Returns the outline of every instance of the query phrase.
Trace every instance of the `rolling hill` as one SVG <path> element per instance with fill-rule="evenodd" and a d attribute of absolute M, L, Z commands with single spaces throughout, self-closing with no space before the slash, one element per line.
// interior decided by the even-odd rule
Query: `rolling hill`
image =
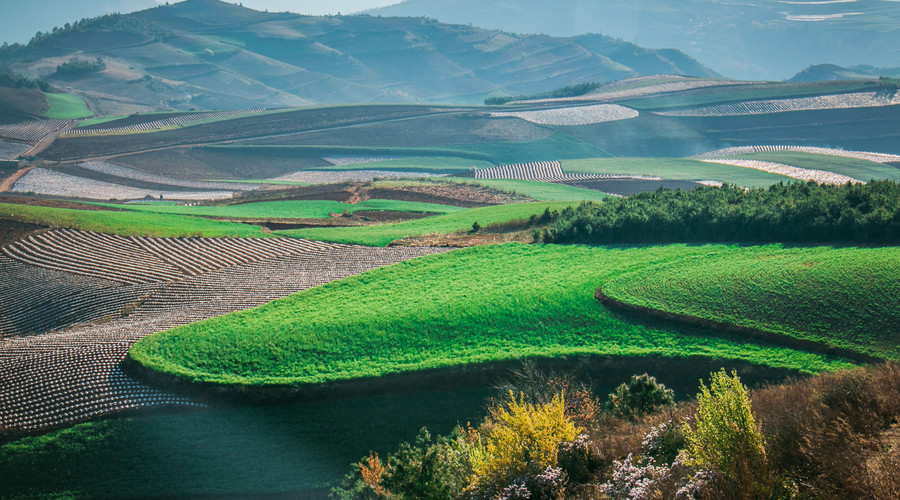
<path fill-rule="evenodd" d="M 668 0 L 643 0 L 627 2 L 599 2 L 587 0 L 565 0 L 550 3 L 537 0 L 407 0 L 398 4 L 368 11 L 371 15 L 412 16 L 428 16 L 450 23 L 470 23 L 483 27 L 525 33 L 545 33 L 557 36 L 569 36 L 599 32 L 650 47 L 675 47 L 732 78 L 779 80 L 789 78 L 801 68 L 826 62 L 843 65 L 868 64 L 879 66 L 896 66 L 898 51 L 895 41 L 900 25 L 900 3 L 886 0 L 800 1 L 761 0 L 757 1 L 702 0 L 687 2 Z"/>
<path fill-rule="evenodd" d="M 655 72 L 712 76 L 716 74 L 678 51 L 657 51 L 616 43 L 603 37 L 563 38 L 540 35 L 520 35 L 468 26 L 444 24 L 425 18 L 388 18 L 364 16 L 307 16 L 285 13 L 265 13 L 214 0 L 189 0 L 129 14 L 83 20 L 33 39 L 27 46 L 13 45 L 0 51 L 0 66 L 6 65 L 15 73 L 43 79 L 62 89 L 82 95 L 99 114 L 115 114 L 154 109 L 229 109 L 353 102 L 419 102 L 480 103 L 487 95 L 531 93 L 583 82 L 606 81 Z"/>

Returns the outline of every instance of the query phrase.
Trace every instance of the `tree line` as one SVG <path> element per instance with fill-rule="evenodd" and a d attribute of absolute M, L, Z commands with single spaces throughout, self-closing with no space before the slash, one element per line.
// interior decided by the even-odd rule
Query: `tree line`
<path fill-rule="evenodd" d="M 596 244 L 694 242 L 790 242 L 888 244 L 900 242 L 900 183 L 879 179 L 866 184 L 822 185 L 813 182 L 778 184 L 765 188 L 746 189 L 735 186 L 701 187 L 689 191 L 662 188 L 657 191 L 599 203 L 585 202 L 557 213 L 547 213 L 542 219 L 550 221 L 549 226 L 535 236 L 549 243 L 579 243 Z"/>

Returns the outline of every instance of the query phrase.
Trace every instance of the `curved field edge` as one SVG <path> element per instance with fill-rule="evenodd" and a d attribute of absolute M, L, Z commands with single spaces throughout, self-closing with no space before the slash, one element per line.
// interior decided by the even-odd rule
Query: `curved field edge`
<path fill-rule="evenodd" d="M 371 226 L 332 228 L 312 228 L 277 231 L 273 234 L 323 241 L 374 246 L 386 246 L 396 240 L 407 237 L 441 233 L 445 234 L 471 230 L 476 221 L 482 227 L 518 220 L 527 220 L 532 215 L 541 215 L 546 209 L 559 211 L 573 204 L 572 202 L 532 202 L 476 208 L 450 214 L 391 224 L 382 224 Z"/>
<path fill-rule="evenodd" d="M 900 360 L 900 313 L 894 301 L 900 292 L 900 247 L 863 248 L 802 247 L 785 249 L 781 244 L 756 247 L 733 248 L 703 256 L 641 269 L 607 283 L 601 291 L 612 305 L 646 314 L 750 335 L 780 337 L 788 343 L 807 349 L 825 350 L 868 362 L 880 359 Z"/>
<path fill-rule="evenodd" d="M 6 219 L 21 223 L 34 224 L 54 228 L 69 228 L 127 236 L 172 237 L 272 237 L 257 226 L 223 221 L 218 221 L 183 215 L 144 213 L 131 211 L 93 210 L 83 210 L 26 205 L 22 204 L 0 203 L 0 219 Z"/>
<path fill-rule="evenodd" d="M 132 347 L 128 356 L 145 369 L 190 383 L 221 385 L 228 391 L 370 379 L 387 375 L 539 357 L 590 356 L 659 356 L 665 358 L 706 357 L 744 362 L 808 373 L 851 366 L 848 361 L 767 344 L 713 335 L 706 331 L 660 324 L 634 324 L 603 308 L 593 297 L 596 288 L 619 274 L 647 265 L 710 252 L 711 247 L 666 246 L 648 247 L 589 247 L 509 244 L 463 249 L 400 263 L 289 296 L 264 306 L 184 326 L 144 338 Z"/>

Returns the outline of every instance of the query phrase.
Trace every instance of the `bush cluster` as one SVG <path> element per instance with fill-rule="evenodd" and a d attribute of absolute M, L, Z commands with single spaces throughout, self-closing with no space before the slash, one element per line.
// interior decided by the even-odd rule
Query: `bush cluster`
<path fill-rule="evenodd" d="M 900 183 L 883 180 L 866 184 L 820 185 L 813 182 L 782 184 L 747 190 L 735 186 L 701 187 L 689 191 L 661 188 L 653 193 L 641 193 L 622 199 L 612 199 L 601 204 L 586 202 L 553 215 L 553 222 L 541 235 L 544 242 L 602 244 L 629 243 L 707 242 L 820 242 L 895 243 L 900 241 Z"/>
<path fill-rule="evenodd" d="M 557 498 L 663 499 L 900 498 L 900 441 L 895 430 L 900 420 L 900 367 L 896 363 L 822 375 L 749 391 L 735 373 L 712 372 L 708 386 L 701 381 L 697 401 L 657 405 L 645 415 L 639 416 L 666 388 L 645 374 L 635 376 L 612 393 L 610 401 L 635 402 L 627 413 L 599 412 L 580 427 L 573 422 L 574 409 L 564 399 L 580 386 L 568 375 L 542 372 L 528 365 L 502 387 L 508 392 L 500 402 L 494 402 L 485 421 L 476 428 L 458 428 L 449 436 L 433 439 L 424 429 L 413 444 L 405 443 L 384 462 L 375 453 L 359 462 L 340 488 L 333 490 L 334 498 L 489 498 L 494 499 Z"/>

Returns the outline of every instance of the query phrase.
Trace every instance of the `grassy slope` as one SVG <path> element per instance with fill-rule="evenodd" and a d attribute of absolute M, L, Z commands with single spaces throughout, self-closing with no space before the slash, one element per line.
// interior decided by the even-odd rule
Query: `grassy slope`
<path fill-rule="evenodd" d="M 166 237 L 202 236 L 211 237 L 237 236 L 244 237 L 269 237 L 259 227 L 229 222 L 215 221 L 190 216 L 143 213 L 130 211 L 100 211 L 67 209 L 0 203 L 0 218 L 60 228 L 74 228 L 120 235 Z"/>
<path fill-rule="evenodd" d="M 448 180 L 461 183 L 483 185 L 503 191 L 510 192 L 539 200 L 550 201 L 580 201 L 585 200 L 600 201 L 609 197 L 609 195 L 595 190 L 545 182 L 518 180 L 496 179 L 465 179 L 449 178 Z"/>
<path fill-rule="evenodd" d="M 893 359 L 900 359 L 900 312 L 894 300 L 900 293 L 900 248 L 834 248 L 824 247 L 783 249 L 779 245 L 729 249 L 695 259 L 690 259 L 642 269 L 607 284 L 603 289 L 608 296 L 630 303 L 785 334 Z"/>
<path fill-rule="evenodd" d="M 802 168 L 830 171 L 865 181 L 869 181 L 873 179 L 885 179 L 900 181 L 900 169 L 879 163 L 858 159 L 799 152 L 766 152 L 733 156 L 737 158 L 741 158 L 781 163 Z"/>
<path fill-rule="evenodd" d="M 462 208 L 439 204 L 373 199 L 354 204 L 343 203 L 327 200 L 299 200 L 247 203 L 225 206 L 193 206 L 150 204 L 117 204 L 99 203 L 98 205 L 144 212 L 201 216 L 249 218 L 328 218 L 330 213 L 341 213 L 347 210 L 351 212 L 371 210 L 445 214 L 466 210 Z"/>
<path fill-rule="evenodd" d="M 83 100 L 78 96 L 71 94 L 62 94 L 44 93 L 51 107 L 42 115 L 46 118 L 51 119 L 77 119 L 91 117 L 95 114 L 89 110 Z"/>
<path fill-rule="evenodd" d="M 539 215 L 547 208 L 554 210 L 560 210 L 572 204 L 568 202 L 539 202 L 494 206 L 467 210 L 451 214 L 392 224 L 385 224 L 373 226 L 342 228 L 313 228 L 282 231 L 277 231 L 276 234 L 309 239 L 376 246 L 385 246 L 393 241 L 404 237 L 440 233 L 452 233 L 470 230 L 476 221 L 483 227 L 496 223 L 501 223 L 514 220 L 527 219 L 532 215 Z"/>
<path fill-rule="evenodd" d="M 594 289 L 623 272 L 660 262 L 718 251 L 725 247 L 662 246 L 638 248 L 602 248 L 511 244 L 498 246 L 476 247 L 404 262 L 290 296 L 258 308 L 199 322 L 144 338 L 129 351 L 136 360 L 153 369 L 199 381 L 243 384 L 312 383 L 522 357 L 586 354 L 680 357 L 705 356 L 741 360 L 777 367 L 814 371 L 848 365 L 842 362 L 794 350 L 709 336 L 697 331 L 654 328 L 626 322 L 604 309 L 593 297 Z"/>
<path fill-rule="evenodd" d="M 752 169 L 702 162 L 697 160 L 674 158 L 586 158 L 561 161 L 564 172 L 574 173 L 619 174 L 658 176 L 668 180 L 714 180 L 747 187 L 764 187 L 781 182 L 792 182 L 796 180 L 788 177 Z"/>

